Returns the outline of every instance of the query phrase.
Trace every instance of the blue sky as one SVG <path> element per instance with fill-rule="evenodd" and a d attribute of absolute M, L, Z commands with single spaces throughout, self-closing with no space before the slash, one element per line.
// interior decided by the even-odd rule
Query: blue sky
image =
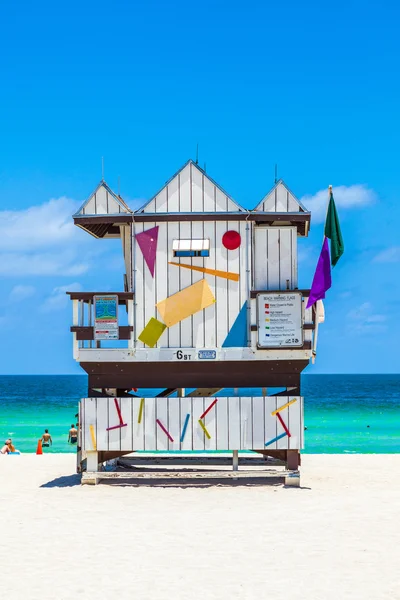
<path fill-rule="evenodd" d="M 322 240 L 321 213 L 328 184 L 334 186 L 346 247 L 345 254 L 333 271 L 333 286 L 326 299 L 326 321 L 320 330 L 317 364 L 307 372 L 399 372 L 400 239 L 400 186 L 398 158 L 400 88 L 398 23 L 400 8 L 395 2 L 276 3 L 262 2 L 139 2 L 15 2 L 1 5 L 0 72 L 2 88 L 0 99 L 0 262 L 2 354 L 0 373 L 80 373 L 72 359 L 70 327 L 71 310 L 64 289 L 122 289 L 122 262 L 118 243 L 94 240 L 73 226 L 70 216 L 101 178 L 101 156 L 105 157 L 105 179 L 114 190 L 120 177 L 122 195 L 132 206 L 149 197 L 199 148 L 200 164 L 242 205 L 252 209 L 273 184 L 274 164 L 290 188 L 314 213 L 310 237 L 300 243 L 300 285 L 309 288 Z"/>

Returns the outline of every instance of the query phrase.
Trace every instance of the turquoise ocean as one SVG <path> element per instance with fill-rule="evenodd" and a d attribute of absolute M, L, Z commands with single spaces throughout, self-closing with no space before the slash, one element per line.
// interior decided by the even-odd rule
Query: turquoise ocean
<path fill-rule="evenodd" d="M 400 375 L 302 375 L 302 394 L 305 399 L 305 453 L 396 453 L 400 451 Z M 67 440 L 69 427 L 75 420 L 79 398 L 87 396 L 87 378 L 83 375 L 65 376 L 0 376 L 0 443 L 10 436 L 20 452 L 35 452 L 38 440 L 47 427 L 53 438 L 53 447 L 44 452 L 74 452 L 75 448 L 68 445 Z M 243 390 L 243 395 L 261 395 L 261 389 Z M 138 390 L 138 396 L 153 395 L 145 390 Z M 234 395 L 234 390 L 224 390 L 221 395 Z"/>

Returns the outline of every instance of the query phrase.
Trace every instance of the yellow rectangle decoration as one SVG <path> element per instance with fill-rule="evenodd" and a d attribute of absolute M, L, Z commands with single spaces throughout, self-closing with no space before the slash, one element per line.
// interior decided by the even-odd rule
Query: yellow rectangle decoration
<path fill-rule="evenodd" d="M 184 268 L 214 276 L 223 278 L 234 281 L 239 281 L 239 274 L 226 271 L 215 270 L 186 264 L 181 263 L 169 262 L 169 264 L 183 268 Z"/>
<path fill-rule="evenodd" d="M 138 337 L 138 339 L 148 346 L 153 347 L 156 345 L 158 340 L 161 336 L 167 326 L 163 323 L 154 318 L 151 318 L 144 329 Z"/>
<path fill-rule="evenodd" d="M 215 303 L 215 299 L 211 289 L 207 281 L 203 279 L 198 282 L 190 286 L 162 301 L 156 304 L 158 310 L 167 327 L 170 327 L 190 316 L 202 310 Z"/>

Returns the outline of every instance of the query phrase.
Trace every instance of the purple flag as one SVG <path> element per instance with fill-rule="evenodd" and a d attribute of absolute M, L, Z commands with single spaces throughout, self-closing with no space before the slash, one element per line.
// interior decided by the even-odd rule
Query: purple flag
<path fill-rule="evenodd" d="M 331 278 L 330 257 L 328 240 L 325 236 L 321 252 L 317 265 L 312 284 L 308 301 L 306 308 L 310 308 L 316 301 L 325 298 L 325 293 L 331 286 Z"/>

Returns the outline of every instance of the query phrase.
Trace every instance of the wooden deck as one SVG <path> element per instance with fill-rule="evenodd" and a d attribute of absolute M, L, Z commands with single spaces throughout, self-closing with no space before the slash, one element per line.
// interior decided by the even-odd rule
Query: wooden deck
<path fill-rule="evenodd" d="M 296 470 L 288 470 L 278 462 L 269 458 L 269 462 L 258 456 L 240 456 L 235 452 L 232 460 L 232 455 L 217 456 L 213 455 L 193 456 L 189 455 L 171 456 L 150 455 L 144 456 L 130 456 L 122 458 L 116 460 L 113 466 L 104 466 L 104 470 L 92 472 L 88 471 L 82 472 L 81 484 L 95 485 L 103 480 L 122 482 L 128 480 L 133 484 L 137 483 L 152 485 L 179 481 L 181 485 L 188 484 L 201 484 L 208 483 L 213 484 L 217 481 L 233 482 L 239 480 L 244 484 L 256 481 L 258 485 L 278 479 L 283 480 L 286 486 L 300 487 L 300 472 Z M 227 465 L 232 465 L 232 469 L 226 469 Z M 170 468 L 178 465 L 179 469 Z"/>

